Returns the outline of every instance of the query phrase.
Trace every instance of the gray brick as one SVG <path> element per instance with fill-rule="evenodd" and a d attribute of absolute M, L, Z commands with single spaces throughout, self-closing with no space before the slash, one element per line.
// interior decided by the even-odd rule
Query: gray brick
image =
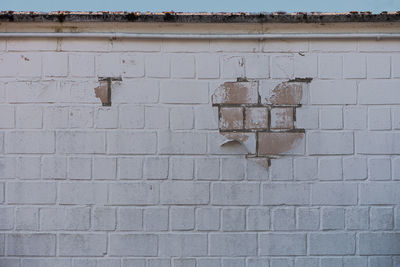
<path fill-rule="evenodd" d="M 357 86 L 355 81 L 343 81 L 337 80 L 339 81 L 317 81 L 312 83 L 310 87 L 310 102 L 313 104 L 356 104 L 357 99 Z"/>
<path fill-rule="evenodd" d="M 106 207 L 97 207 L 93 209 L 91 223 L 92 221 L 92 226 L 93 230 L 115 230 L 116 226 L 116 211 L 114 208 Z"/>
<path fill-rule="evenodd" d="M 247 258 L 247 267 L 269 267 L 269 262 L 267 258 L 264 258 L 258 257 L 256 258 Z"/>
<path fill-rule="evenodd" d="M 368 176 L 370 180 L 391 180 L 391 162 L 390 158 L 370 158 L 368 161 Z"/>
<path fill-rule="evenodd" d="M 340 154 L 353 154 L 353 132 L 331 132 L 327 131 L 325 132 L 312 132 L 307 135 L 308 143 L 307 142 L 308 148 L 308 152 L 312 155 Z"/>
<path fill-rule="evenodd" d="M 23 204 L 54 204 L 56 200 L 56 183 L 50 182 L 9 182 L 7 185 L 7 199 L 8 203 Z"/>
<path fill-rule="evenodd" d="M 67 158 L 65 157 L 54 156 L 44 157 L 42 159 L 42 178 L 47 179 L 65 179 L 67 176 Z"/>
<path fill-rule="evenodd" d="M 109 204 L 128 205 L 145 205 L 154 204 L 158 203 L 159 199 L 159 185 L 151 183 L 134 182 L 136 183 L 127 183 L 109 184 Z"/>
<path fill-rule="evenodd" d="M 309 204 L 310 198 L 310 184 L 284 183 L 265 183 L 263 186 L 263 203 L 267 205 L 280 205 L 284 204 L 289 205 L 304 205 Z"/>
<path fill-rule="evenodd" d="M 90 208 L 86 207 L 51 207 L 49 208 L 41 208 L 40 213 L 40 224 L 41 230 L 51 231 L 64 230 L 88 230 L 90 223 Z"/>
<path fill-rule="evenodd" d="M 322 229 L 325 230 L 337 230 L 344 229 L 345 225 L 345 215 L 344 208 L 326 207 L 322 209 Z"/>
<path fill-rule="evenodd" d="M 243 159 L 229 158 L 222 158 L 221 161 L 221 179 L 224 180 L 243 180 L 245 176 L 244 160 Z"/>
<path fill-rule="evenodd" d="M 16 162 L 15 158 L 7 157 L 1 157 L 0 160 L 0 178 L 14 178 L 16 175 Z"/>
<path fill-rule="evenodd" d="M 369 208 L 367 207 L 352 207 L 346 209 L 346 225 L 347 229 L 352 230 L 367 230 L 369 227 Z"/>
<path fill-rule="evenodd" d="M 176 267 L 196 267 L 196 260 L 194 259 L 173 259 L 173 266 Z"/>
<path fill-rule="evenodd" d="M 16 230 L 39 230 L 39 209 L 34 207 L 20 207 L 16 209 L 16 213 L 15 226 Z"/>
<path fill-rule="evenodd" d="M 56 144 L 57 142 L 56 148 L 58 153 L 105 153 L 105 132 L 81 131 L 58 131 L 56 137 Z"/>
<path fill-rule="evenodd" d="M 120 267 L 121 265 L 121 260 L 117 258 L 118 259 L 97 259 L 96 262 L 96 267 L 111 267 L 109 266 L 116 267 Z"/>
<path fill-rule="evenodd" d="M 153 259 L 147 259 L 147 265 L 148 267 L 152 266 L 163 267 L 169 267 L 171 266 L 170 259 L 162 258 L 158 258 Z"/>
<path fill-rule="evenodd" d="M 209 189 L 209 184 L 205 182 L 200 182 L 179 181 L 175 181 L 171 182 L 161 183 L 160 194 L 161 204 L 205 204 L 209 203 L 210 194 Z"/>
<path fill-rule="evenodd" d="M 168 224 L 169 220 L 168 209 L 167 207 L 153 207 L 149 208 L 145 208 L 143 216 L 144 229 L 148 231 L 157 231 L 168 230 Z"/>
<path fill-rule="evenodd" d="M 225 231 L 244 231 L 246 222 L 245 215 L 245 209 L 241 208 L 226 208 L 222 210 L 222 230 Z"/>
<path fill-rule="evenodd" d="M 160 90 L 160 101 L 163 103 L 188 103 L 186 104 L 193 103 L 209 103 L 208 84 L 205 82 L 201 82 L 195 81 L 197 82 L 187 81 L 166 81 L 161 83 Z"/>
<path fill-rule="evenodd" d="M 142 132 L 120 131 L 114 132 L 107 132 L 107 152 L 110 154 L 127 154 L 125 155 L 134 154 L 152 154 L 156 152 L 156 132 Z"/>
<path fill-rule="evenodd" d="M 255 205 L 259 203 L 259 195 L 260 191 L 258 183 L 236 183 L 226 182 L 224 183 L 214 183 L 212 186 L 211 203 L 217 205 Z"/>
<path fill-rule="evenodd" d="M 376 205 L 383 204 L 381 205 L 388 204 L 396 204 L 400 203 L 400 183 L 384 182 L 374 182 L 372 183 L 360 184 L 360 204 L 378 204 Z"/>
<path fill-rule="evenodd" d="M 58 246 L 60 256 L 102 256 L 106 254 L 107 248 L 107 236 L 104 234 L 60 234 L 59 237 L 59 248 Z"/>
<path fill-rule="evenodd" d="M 19 157 L 17 158 L 16 171 L 16 177 L 18 177 L 22 179 L 37 179 L 41 177 L 41 161 L 40 157 Z"/>
<path fill-rule="evenodd" d="M 158 136 L 159 154 L 172 154 L 176 155 L 183 154 L 205 154 L 207 148 L 206 143 L 207 135 L 204 133 L 182 132 L 177 132 L 161 131 Z"/>
<path fill-rule="evenodd" d="M 245 259 L 239 258 L 223 258 L 222 261 L 222 267 L 245 267 Z"/>
<path fill-rule="evenodd" d="M 207 234 L 159 234 L 159 256 L 169 256 L 186 257 L 203 256 L 207 255 Z"/>
<path fill-rule="evenodd" d="M 371 230 L 392 230 L 394 226 L 394 215 L 393 208 L 389 207 L 371 207 L 370 212 L 371 217 L 370 220 L 370 226 Z"/>
<path fill-rule="evenodd" d="M 146 260 L 144 259 L 128 259 L 124 258 L 123 260 L 122 258 L 122 266 L 125 267 L 146 267 Z"/>
<path fill-rule="evenodd" d="M 168 171 L 169 171 L 168 167 L 169 163 L 168 158 L 156 157 L 148 157 L 150 158 L 145 158 L 144 162 L 143 171 L 143 177 L 146 179 L 167 179 L 168 177 Z"/>
<path fill-rule="evenodd" d="M 272 225 L 274 230 L 294 230 L 296 226 L 295 221 L 295 212 L 294 208 L 286 207 L 282 208 L 278 208 L 273 210 L 272 213 Z"/>
<path fill-rule="evenodd" d="M 118 165 L 118 178 L 121 179 L 131 179 L 133 180 L 142 178 L 142 172 L 143 160 L 140 158 L 119 158 L 117 159 Z"/>
<path fill-rule="evenodd" d="M 0 260 L 0 266 L 9 267 L 20 267 L 20 259 L 18 258 L 3 258 L 1 259 Z M 22 267 L 29 267 L 33 265 L 31 265 L 25 266 L 23 264 Z"/>
<path fill-rule="evenodd" d="M 197 209 L 196 222 L 197 220 L 197 229 L 200 230 L 208 230 L 206 231 L 218 230 L 220 226 L 220 209 L 218 208 L 204 207 L 205 208 L 201 207 Z"/>
<path fill-rule="evenodd" d="M 355 205 L 357 202 L 357 185 L 352 183 L 318 183 L 312 185 L 312 204 L 319 205 Z"/>
<path fill-rule="evenodd" d="M 311 255 L 350 255 L 355 253 L 355 235 L 348 233 L 311 233 L 309 241 L 309 250 Z M 340 244 L 340 246 L 337 245 Z"/>
<path fill-rule="evenodd" d="M 343 263 L 342 258 L 322 258 L 321 261 L 321 267 L 342 267 L 343 265 Z"/>
<path fill-rule="evenodd" d="M 344 257 L 343 260 L 343 267 L 364 267 L 368 265 L 368 259 L 365 257 Z"/>
<path fill-rule="evenodd" d="M 273 233 L 269 234 L 260 234 L 260 254 L 268 256 L 285 256 L 283 255 L 291 256 L 306 255 L 307 252 L 306 247 L 306 234 L 276 234 Z"/>
<path fill-rule="evenodd" d="M 110 255 L 115 256 L 157 256 L 157 236 L 153 234 L 110 234 Z"/>
<path fill-rule="evenodd" d="M 141 230 L 143 226 L 143 214 L 142 209 L 137 208 L 133 207 L 123 207 L 118 210 L 117 219 L 117 229 L 120 230 Z"/>
<path fill-rule="evenodd" d="M 56 234 L 7 234 L 7 250 L 6 255 L 11 256 L 55 256 L 56 250 Z"/>
<path fill-rule="evenodd" d="M 76 179 L 81 180 L 90 179 L 92 176 L 92 158 L 88 157 L 70 157 L 68 160 L 68 177 L 72 179 Z"/>
<path fill-rule="evenodd" d="M 112 180 L 116 178 L 116 164 L 117 166 L 116 158 L 102 157 L 95 157 L 93 161 L 93 171 L 92 173 L 93 179 L 100 180 Z"/>
<path fill-rule="evenodd" d="M 220 259 L 208 258 L 198 258 L 197 261 L 197 267 L 221 267 Z"/>
<path fill-rule="evenodd" d="M 62 204 L 105 204 L 107 201 L 107 185 L 103 183 L 81 182 L 75 182 L 71 183 L 59 183 L 59 202 Z"/>
<path fill-rule="evenodd" d="M 0 230 L 9 230 L 13 229 L 14 225 L 14 208 L 12 207 L 0 207 Z"/>
<path fill-rule="evenodd" d="M 69 259 L 53 259 L 49 258 L 43 259 L 34 259 L 30 258 L 32 259 L 22 259 L 21 266 L 22 267 L 71 267 L 71 260 Z M 0 262 L 0 266 L 2 266 L 1 264 Z"/>
<path fill-rule="evenodd" d="M 174 158 L 170 158 L 169 177 L 171 177 L 171 179 L 188 180 L 192 180 L 194 175 L 194 160 L 191 158 L 178 157 L 180 158 L 172 157 Z"/>
<path fill-rule="evenodd" d="M 4 256 L 5 254 L 5 236 L 4 234 L 0 234 L 0 256 Z M 0 262 L 1 264 L 1 260 Z"/>
<path fill-rule="evenodd" d="M 319 219 L 320 217 L 320 212 L 318 208 L 313 208 L 303 207 L 297 209 L 297 229 L 302 230 L 318 230 L 320 225 Z"/>
<path fill-rule="evenodd" d="M 231 234 L 226 233 L 220 234 L 212 233 L 209 237 L 210 248 L 209 248 L 211 256 L 236 256 L 234 257 L 243 256 L 253 256 L 257 254 L 257 238 L 256 234 L 233 233 Z"/>
<path fill-rule="evenodd" d="M 249 208 L 247 211 L 247 221 L 246 225 L 248 230 L 255 230 L 262 231 L 270 229 L 270 210 L 267 208 Z"/>
<path fill-rule="evenodd" d="M 5 151 L 8 153 L 55 153 L 55 133 L 52 131 L 14 131 L 12 132 L 7 132 L 5 136 Z"/>
<path fill-rule="evenodd" d="M 273 267 L 294 267 L 294 259 L 288 258 L 272 258 L 270 261 L 270 266 Z"/>
<path fill-rule="evenodd" d="M 371 131 L 367 132 L 362 131 L 355 133 L 355 146 L 357 154 L 371 154 L 375 155 L 380 154 L 384 155 L 391 154 L 400 154 L 400 142 L 398 141 L 400 137 L 400 133 L 396 132 Z"/>
<path fill-rule="evenodd" d="M 345 180 L 363 180 L 367 178 L 367 163 L 366 158 L 360 157 L 353 157 L 349 158 L 344 158 L 343 161 L 343 176 Z"/>
<path fill-rule="evenodd" d="M 318 258 L 296 258 L 295 261 L 295 267 L 306 267 L 304 266 L 311 267 L 319 267 L 319 262 Z"/>
<path fill-rule="evenodd" d="M 192 230 L 194 229 L 195 219 L 195 212 L 194 208 L 190 207 L 171 207 L 170 210 L 170 215 L 171 229 L 174 230 Z"/>
<path fill-rule="evenodd" d="M 392 260 L 392 258 L 388 256 L 376 256 L 372 257 L 369 257 L 369 267 L 376 267 L 389 266 L 389 267 L 393 265 Z"/>
<path fill-rule="evenodd" d="M 195 162 L 195 167 L 196 165 L 195 172 L 195 177 L 200 180 L 218 180 L 219 178 L 219 171 L 220 167 L 218 158 L 197 158 Z"/>

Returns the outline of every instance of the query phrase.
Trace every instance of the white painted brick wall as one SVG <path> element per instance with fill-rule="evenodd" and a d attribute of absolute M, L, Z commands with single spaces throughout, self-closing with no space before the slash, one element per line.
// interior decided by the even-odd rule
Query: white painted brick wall
<path fill-rule="evenodd" d="M 400 133 L 400 43 L 396 41 L 343 40 L 257 41 L 188 41 L 73 39 L 55 41 L 48 39 L 10 39 L 0 43 L 0 197 L 0 267 L 262 267 L 332 267 L 394 267 L 400 263 L 400 207 Z M 216 87 L 226 81 L 234 81 L 239 77 L 260 80 L 261 95 L 286 79 L 312 77 L 309 92 L 296 112 L 295 127 L 305 129 L 306 139 L 301 152 L 272 160 L 268 170 L 246 157 L 246 149 L 238 145 L 219 147 L 223 138 L 218 132 L 218 109 L 211 106 L 211 96 Z M 99 76 L 122 76 L 122 82 L 113 82 L 112 107 L 103 107 L 93 91 Z M 246 141 L 255 143 L 255 138 Z"/>

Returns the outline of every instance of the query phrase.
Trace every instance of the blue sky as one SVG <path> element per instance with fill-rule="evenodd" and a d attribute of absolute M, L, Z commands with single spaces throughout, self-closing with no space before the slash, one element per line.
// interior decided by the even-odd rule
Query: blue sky
<path fill-rule="evenodd" d="M 395 11 L 400 10 L 400 0 L 168 0 L 76 0 L 0 0 L 0 10 L 31 11 L 55 11 L 59 10 L 82 11 L 101 11 L 105 10 L 110 11 L 169 11 L 198 12 L 202 11 L 213 12 L 221 11 L 226 12 L 240 11 L 255 12 L 263 12 L 284 11 L 291 12 L 298 11 L 309 12 L 313 11 L 328 12 L 363 11 L 370 11 L 375 13 L 383 11 Z"/>

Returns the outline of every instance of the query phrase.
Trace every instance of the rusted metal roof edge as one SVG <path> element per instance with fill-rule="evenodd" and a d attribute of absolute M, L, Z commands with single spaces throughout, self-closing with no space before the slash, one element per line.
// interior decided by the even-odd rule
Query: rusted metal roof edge
<path fill-rule="evenodd" d="M 336 23 L 359 22 L 400 22 L 400 11 L 394 12 L 383 12 L 379 14 L 373 14 L 370 12 L 329 13 L 319 13 L 315 12 L 307 13 L 287 13 L 283 12 L 269 13 L 184 13 L 174 12 L 152 13 L 128 12 L 76 12 L 60 11 L 47 13 L 37 12 L 24 12 L 0 11 L 0 22 L 148 22 L 159 23 L 163 22 L 168 23 Z"/>

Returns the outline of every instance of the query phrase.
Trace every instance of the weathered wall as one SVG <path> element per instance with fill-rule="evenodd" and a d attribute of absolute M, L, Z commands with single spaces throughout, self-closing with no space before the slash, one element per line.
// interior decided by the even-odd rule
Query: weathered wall
<path fill-rule="evenodd" d="M 400 156 L 400 41 L 394 41 L 223 41 L 93 40 L 12 39 L 0 42 L 0 228 L 0 267 L 104 267 L 287 267 L 390 267 L 400 265 Z M 235 81 L 239 77 L 259 82 L 259 89 L 271 90 L 280 83 L 296 78 L 312 77 L 304 102 L 296 108 L 293 127 L 304 130 L 304 138 L 299 148 L 284 156 L 272 158 L 268 169 L 246 156 L 247 149 L 239 144 L 219 145 L 225 140 L 219 132 L 218 108 L 212 106 L 211 96 L 216 88 L 227 81 Z M 99 77 L 115 77 L 122 76 L 122 82 L 113 82 L 111 107 L 103 107 L 94 92 Z"/>

